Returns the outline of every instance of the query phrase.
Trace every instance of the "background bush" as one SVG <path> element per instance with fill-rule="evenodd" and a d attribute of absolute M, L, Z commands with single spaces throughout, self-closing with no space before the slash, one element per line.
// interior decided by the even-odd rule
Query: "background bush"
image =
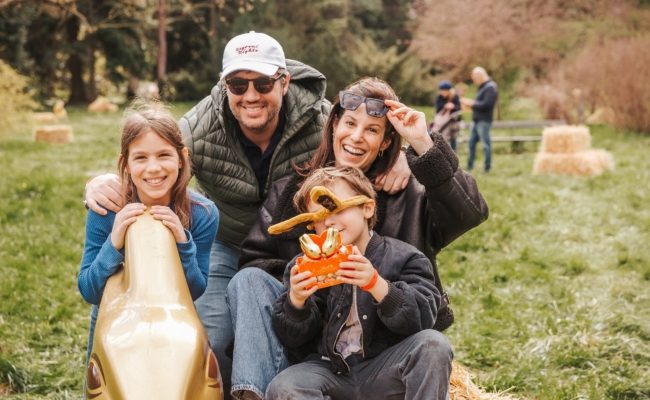
<path fill-rule="evenodd" d="M 28 79 L 18 73 L 12 68 L 0 59 L 0 111 L 0 137 L 4 132 L 16 129 L 17 125 L 29 122 L 27 113 L 35 108 L 36 104 L 28 90 Z"/>

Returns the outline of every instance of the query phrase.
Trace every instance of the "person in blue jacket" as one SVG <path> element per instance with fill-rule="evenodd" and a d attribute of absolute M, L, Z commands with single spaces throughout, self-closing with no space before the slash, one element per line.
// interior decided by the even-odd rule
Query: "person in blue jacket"
<path fill-rule="evenodd" d="M 202 196 L 186 189 L 191 177 L 191 168 L 187 150 L 184 145 L 179 127 L 172 115 L 159 106 L 148 106 L 138 110 L 132 110 L 125 120 L 121 140 L 121 151 L 117 166 L 122 179 L 125 206 L 117 213 L 109 211 L 105 217 L 89 210 L 87 215 L 84 251 L 78 277 L 78 287 L 82 296 L 92 307 L 88 344 L 88 357 L 92 349 L 94 329 L 104 289 L 109 277 L 119 271 L 124 260 L 125 230 L 147 209 L 157 219 L 170 229 L 175 239 L 186 280 L 193 300 L 199 298 L 206 289 L 209 266 L 210 249 L 219 224 L 219 213 L 213 202 Z"/>

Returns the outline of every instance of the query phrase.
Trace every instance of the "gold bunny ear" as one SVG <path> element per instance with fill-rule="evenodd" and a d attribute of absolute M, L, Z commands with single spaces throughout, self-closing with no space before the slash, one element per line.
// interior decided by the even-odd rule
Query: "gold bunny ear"
<path fill-rule="evenodd" d="M 329 189 L 323 186 L 316 186 L 310 190 L 310 197 L 313 203 L 321 204 L 325 208 L 331 212 L 336 210 L 341 207 L 341 202 L 339 198 Z"/>
<path fill-rule="evenodd" d="M 323 186 L 315 186 L 310 191 L 310 198 L 314 203 L 321 204 L 324 208 L 315 212 L 307 213 L 303 213 L 284 221 L 271 226 L 267 230 L 269 234 L 276 235 L 290 230 L 300 224 L 308 222 L 316 222 L 324 220 L 328 215 L 339 212 L 347 208 L 367 203 L 372 200 L 364 195 L 358 195 L 345 200 L 341 201 L 338 196 L 329 189 Z"/>
<path fill-rule="evenodd" d="M 300 246 L 306 256 L 311 259 L 319 259 L 321 256 L 321 249 L 312 239 L 308 234 L 303 234 L 299 239 Z"/>

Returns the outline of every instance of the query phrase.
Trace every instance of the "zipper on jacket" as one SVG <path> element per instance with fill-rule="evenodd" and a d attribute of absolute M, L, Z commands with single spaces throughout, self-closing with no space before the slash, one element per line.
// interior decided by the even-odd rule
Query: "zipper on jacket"
<path fill-rule="evenodd" d="M 362 321 L 362 317 L 359 316 L 359 304 L 357 296 L 357 286 L 353 286 L 353 293 L 355 297 L 355 302 L 357 306 L 357 315 L 359 323 L 361 330 L 360 342 L 361 348 L 361 352 L 363 359 L 365 359 L 365 355 L 364 342 L 363 337 L 364 339 L 364 331 Z"/>
<path fill-rule="evenodd" d="M 346 367 L 348 372 L 352 371 L 349 365 L 346 361 L 342 354 L 336 351 L 336 345 L 338 341 L 343 328 L 345 326 L 345 322 L 347 319 L 347 315 L 346 317 L 338 331 L 333 344 L 333 353 L 339 356 L 341 360 L 342 360 Z M 357 295 L 356 294 L 356 286 L 353 286 L 353 296 Z"/>

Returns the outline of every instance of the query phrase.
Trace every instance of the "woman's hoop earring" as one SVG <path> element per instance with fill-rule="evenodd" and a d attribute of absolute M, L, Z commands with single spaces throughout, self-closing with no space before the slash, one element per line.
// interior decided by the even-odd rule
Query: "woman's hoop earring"
<path fill-rule="evenodd" d="M 380 150 L 378 154 L 378 157 L 382 157 L 384 152 L 384 150 Z"/>

